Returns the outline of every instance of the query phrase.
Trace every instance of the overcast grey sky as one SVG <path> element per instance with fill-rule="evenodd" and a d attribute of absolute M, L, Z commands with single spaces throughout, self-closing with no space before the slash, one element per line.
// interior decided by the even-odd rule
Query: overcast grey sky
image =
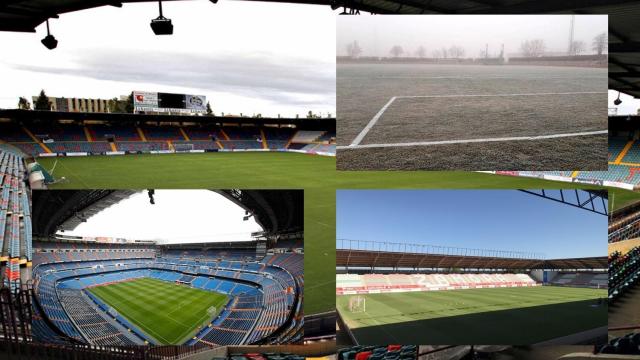
<path fill-rule="evenodd" d="M 490 55 L 499 53 L 501 44 L 505 44 L 505 54 L 518 52 L 521 42 L 528 39 L 544 39 L 549 51 L 564 51 L 568 49 L 570 23 L 571 15 L 439 15 L 419 16 L 398 15 L 394 16 L 339 16 L 337 22 L 337 55 L 346 55 L 346 45 L 357 39 L 363 50 L 362 56 L 388 56 L 390 48 L 395 45 L 401 46 L 412 55 L 419 46 L 424 46 L 429 57 L 434 50 L 455 45 L 465 48 L 467 57 L 477 57 L 488 42 Z M 583 40 L 590 52 L 593 37 L 608 30 L 608 15 L 576 15 L 574 40 Z"/>
<path fill-rule="evenodd" d="M 206 96 L 215 112 L 292 116 L 310 111 L 335 114 L 335 16 L 330 7 L 252 2 L 224 1 L 214 5 L 208 1 L 179 1 L 163 3 L 164 15 L 174 21 L 174 36 L 154 36 L 149 26 L 150 20 L 158 16 L 157 3 L 124 4 L 122 8 L 108 6 L 65 14 L 50 21 L 52 33 L 59 41 L 58 48 L 50 52 L 39 41 L 46 33 L 45 25 L 38 26 L 36 34 L 0 32 L 0 108 L 15 108 L 19 95 L 30 98 L 44 88 L 50 96 L 97 98 L 110 98 L 129 93 L 133 90 L 186 93 Z"/>
<path fill-rule="evenodd" d="M 638 115 L 638 110 L 640 107 L 640 99 L 634 99 L 632 96 L 624 94 L 625 93 L 620 94 L 621 104 L 617 106 L 612 102 L 618 98 L 618 92 L 613 90 L 608 90 L 608 108 L 617 108 L 617 115 Z"/>
<path fill-rule="evenodd" d="M 243 221 L 244 209 L 217 193 L 209 190 L 155 190 L 155 205 L 151 205 L 146 191 L 139 192 L 91 217 L 72 231 L 64 231 L 64 235 L 123 238 L 131 240 L 156 240 L 162 243 L 178 243 L 244 241 L 252 240 L 249 233 L 262 230 L 252 217 L 247 221 Z"/>

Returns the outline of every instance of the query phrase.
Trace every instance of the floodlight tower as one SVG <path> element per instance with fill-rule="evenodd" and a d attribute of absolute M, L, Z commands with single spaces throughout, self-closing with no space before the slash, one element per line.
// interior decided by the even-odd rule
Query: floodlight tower
<path fill-rule="evenodd" d="M 575 15 L 571 15 L 570 24 L 569 40 L 568 49 L 568 54 L 570 55 L 573 53 L 574 31 Z"/>

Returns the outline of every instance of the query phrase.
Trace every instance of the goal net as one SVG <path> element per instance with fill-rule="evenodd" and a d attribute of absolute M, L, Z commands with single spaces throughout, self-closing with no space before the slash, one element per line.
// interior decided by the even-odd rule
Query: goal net
<path fill-rule="evenodd" d="M 362 296 L 354 296 L 349 299 L 349 311 L 355 313 L 365 312 L 366 310 L 366 299 Z"/>
<path fill-rule="evenodd" d="M 209 307 L 207 311 L 210 316 L 211 316 L 215 315 L 217 310 L 215 306 L 210 306 L 212 307 Z"/>
<path fill-rule="evenodd" d="M 188 152 L 192 150 L 194 150 L 194 145 L 190 143 L 174 143 L 174 148 L 176 152 Z"/>

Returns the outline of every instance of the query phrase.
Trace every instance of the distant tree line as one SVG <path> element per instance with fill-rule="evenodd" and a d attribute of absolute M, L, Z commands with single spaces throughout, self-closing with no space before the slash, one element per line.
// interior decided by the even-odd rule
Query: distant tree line
<path fill-rule="evenodd" d="M 547 48 L 544 39 L 529 39 L 522 42 L 520 46 L 520 53 L 525 57 L 539 57 L 544 55 Z M 433 49 L 431 52 L 431 58 L 438 59 L 460 59 L 466 56 L 465 48 L 455 45 L 448 47 L 443 47 L 439 49 Z M 400 45 L 393 45 L 389 51 L 390 56 L 394 58 L 398 58 L 408 54 L 412 54 L 418 58 L 427 58 L 427 48 L 420 44 L 413 52 L 407 51 Z M 608 49 L 608 42 L 607 33 L 603 32 L 594 37 L 592 41 L 592 50 L 600 56 Z M 581 55 L 587 52 L 587 43 L 582 40 L 573 40 L 569 47 L 569 55 Z M 360 45 L 358 41 L 354 40 L 346 45 L 347 56 L 353 59 L 360 57 L 363 53 L 363 49 Z M 480 58 L 489 57 L 484 49 L 480 51 Z"/>

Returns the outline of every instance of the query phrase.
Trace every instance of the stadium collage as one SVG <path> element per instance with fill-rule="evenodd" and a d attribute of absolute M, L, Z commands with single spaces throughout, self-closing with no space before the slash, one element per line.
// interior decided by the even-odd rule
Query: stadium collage
<path fill-rule="evenodd" d="M 0 359 L 31 360 L 477 360 L 640 360 L 640 27 L 640 2 L 625 0 L 236 0 L 6 0 L 0 8 Z"/>

